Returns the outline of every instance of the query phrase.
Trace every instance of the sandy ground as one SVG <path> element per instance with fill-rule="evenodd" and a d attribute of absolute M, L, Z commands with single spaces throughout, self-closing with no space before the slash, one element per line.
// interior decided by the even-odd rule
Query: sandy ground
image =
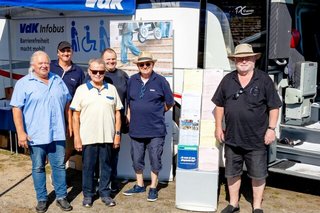
<path fill-rule="evenodd" d="M 122 192 L 130 188 L 134 185 L 133 181 L 122 183 L 122 190 L 114 196 L 117 203 L 116 207 L 106 207 L 99 199 L 95 200 L 93 207 L 89 209 L 84 208 L 81 204 L 83 196 L 81 189 L 81 172 L 67 169 L 67 177 L 70 181 L 70 185 L 68 189 L 68 198 L 73 206 L 73 212 L 157 212 L 188 212 L 175 208 L 175 181 L 172 182 L 159 184 L 159 199 L 155 202 L 148 202 L 146 199 L 147 194 L 141 194 L 129 197 L 122 195 Z M 31 174 L 31 162 L 29 157 L 21 154 L 16 155 L 0 149 L 0 213 L 35 212 L 36 201 Z M 270 174 L 265 192 L 263 206 L 265 212 L 270 213 L 281 213 L 294 212 L 314 213 L 319 212 L 320 198 L 320 183 L 317 181 L 289 176 L 276 174 Z M 250 213 L 251 209 L 252 194 L 249 180 L 244 177 L 241 192 L 240 202 L 241 212 Z M 227 204 L 228 197 L 226 191 L 225 179 L 221 175 L 219 183 L 219 190 L 218 207 L 217 212 L 220 212 Z M 55 199 L 54 190 L 50 184 L 49 173 L 47 175 L 47 185 L 50 205 L 47 212 L 62 212 L 56 205 L 54 199 Z M 201 187 L 201 182 L 198 186 Z"/>

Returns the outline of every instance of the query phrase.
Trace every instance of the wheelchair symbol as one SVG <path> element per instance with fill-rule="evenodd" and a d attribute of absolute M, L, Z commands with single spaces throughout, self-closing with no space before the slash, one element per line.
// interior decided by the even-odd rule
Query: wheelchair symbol
<path fill-rule="evenodd" d="M 90 28 L 89 25 L 85 25 L 87 26 L 84 26 L 84 28 L 86 31 L 86 36 L 84 36 L 81 42 L 82 49 L 86 52 L 88 52 L 92 50 L 96 51 L 97 50 L 96 47 L 96 40 L 91 40 L 90 37 L 90 30 L 89 32 Z"/>

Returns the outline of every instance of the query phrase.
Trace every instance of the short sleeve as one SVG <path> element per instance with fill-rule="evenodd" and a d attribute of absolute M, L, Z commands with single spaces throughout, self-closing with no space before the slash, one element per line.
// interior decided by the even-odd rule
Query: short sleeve
<path fill-rule="evenodd" d="M 82 97 L 81 92 L 81 86 L 77 88 L 74 96 L 70 105 L 70 109 L 74 111 L 81 111 L 81 101 Z"/>
<path fill-rule="evenodd" d="M 67 102 L 70 102 L 72 98 L 72 97 L 66 85 L 62 79 L 60 79 L 63 86 L 62 85 L 63 89 L 63 93 L 66 95 L 67 99 Z"/>
<path fill-rule="evenodd" d="M 164 77 L 164 81 L 163 85 L 165 101 L 166 105 L 171 106 L 173 106 L 175 102 L 174 103 L 174 99 L 172 91 L 168 82 Z"/>
<path fill-rule="evenodd" d="M 266 93 L 267 105 L 269 109 L 273 109 L 280 108 L 282 105 L 282 103 L 278 93 L 275 87 L 274 83 L 269 76 L 266 76 L 265 82 L 265 89 Z"/>
<path fill-rule="evenodd" d="M 216 106 L 220 107 L 224 107 L 225 103 L 225 97 L 222 87 L 223 89 L 224 80 L 224 78 L 220 83 L 213 96 L 211 100 Z"/>
<path fill-rule="evenodd" d="M 23 83 L 23 79 L 17 81 L 11 98 L 10 105 L 16 107 L 21 108 L 25 105 L 26 95 L 25 89 L 22 89 L 27 87 L 27 85 Z"/>
<path fill-rule="evenodd" d="M 116 106 L 116 110 L 120 110 L 123 109 L 123 105 L 120 98 L 118 93 L 116 89 L 115 88 L 114 86 L 114 91 L 116 98 L 116 104 L 115 102 Z"/>

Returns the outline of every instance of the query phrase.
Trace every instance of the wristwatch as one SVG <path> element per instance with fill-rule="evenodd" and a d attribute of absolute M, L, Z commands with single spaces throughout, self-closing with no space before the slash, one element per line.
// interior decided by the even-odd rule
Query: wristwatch
<path fill-rule="evenodd" d="M 116 131 L 115 134 L 119 136 L 121 135 L 121 132 L 120 131 Z"/>
<path fill-rule="evenodd" d="M 275 131 L 276 128 L 274 127 L 270 127 L 269 125 L 268 129 Z"/>

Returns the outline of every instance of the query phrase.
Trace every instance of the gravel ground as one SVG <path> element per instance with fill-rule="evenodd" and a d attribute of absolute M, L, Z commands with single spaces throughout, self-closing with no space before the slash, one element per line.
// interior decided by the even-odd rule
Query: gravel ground
<path fill-rule="evenodd" d="M 188 212 L 175 208 L 175 181 L 159 184 L 159 199 L 155 202 L 148 202 L 146 199 L 146 194 L 141 194 L 129 197 L 122 195 L 122 192 L 130 188 L 134 185 L 134 181 L 126 181 L 121 184 L 121 191 L 114 196 L 117 203 L 116 207 L 106 207 L 99 199 L 95 200 L 92 208 L 88 209 L 84 208 L 81 204 L 83 197 L 81 189 L 81 172 L 71 169 L 67 169 L 67 179 L 70 180 L 68 191 L 68 198 L 73 206 L 73 212 L 170 212 Z M 31 162 L 28 156 L 22 154 L 16 155 L 11 155 L 8 151 L 0 149 L 0 213 L 35 212 L 36 201 L 31 174 Z M 274 174 L 270 174 L 265 192 L 263 206 L 266 213 L 281 213 L 294 212 L 314 213 L 319 212 L 320 196 L 320 185 L 318 181 L 284 175 Z M 244 176 L 242 184 L 240 202 L 241 212 L 250 213 L 252 197 L 251 188 L 249 179 Z M 219 196 L 217 212 L 220 212 L 227 204 L 228 197 L 226 191 L 225 179 L 220 174 L 219 188 L 218 192 Z M 49 171 L 47 177 L 47 185 L 50 205 L 47 212 L 62 212 L 56 205 L 54 200 L 55 196 L 49 178 Z M 221 174 L 224 174 L 222 169 Z"/>

